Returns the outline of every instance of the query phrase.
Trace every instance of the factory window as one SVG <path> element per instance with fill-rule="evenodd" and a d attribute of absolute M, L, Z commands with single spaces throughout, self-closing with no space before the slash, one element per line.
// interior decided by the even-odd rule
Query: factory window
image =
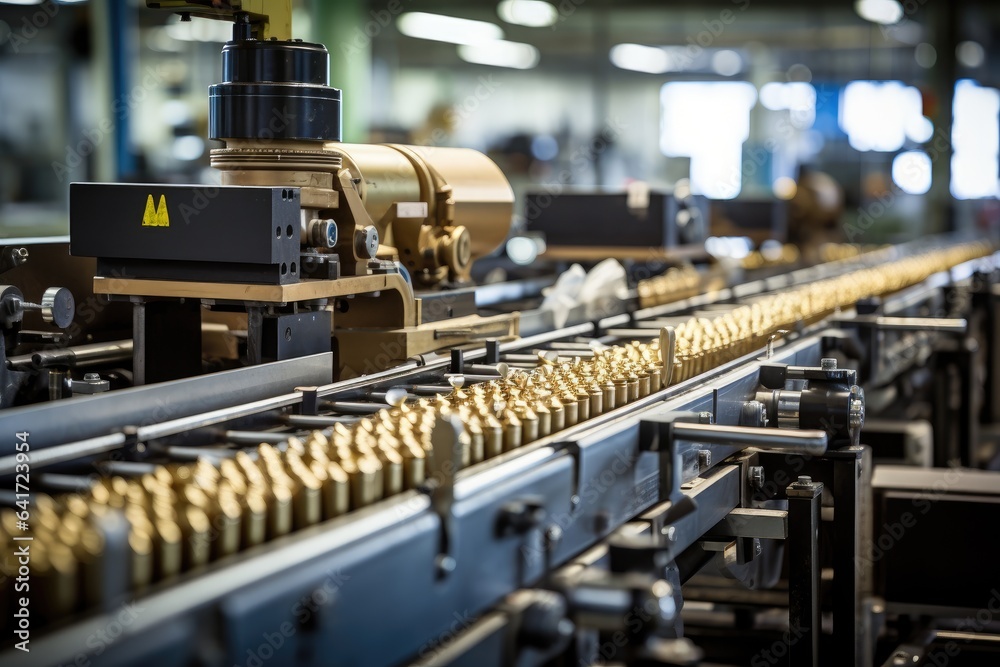
<path fill-rule="evenodd" d="M 846 86 L 842 94 L 840 109 L 840 126 L 847 135 L 850 146 L 859 151 L 893 152 L 902 148 L 907 140 L 920 143 L 928 141 L 933 133 L 933 124 L 923 116 L 921 94 L 917 88 L 905 85 L 898 81 L 853 81 Z"/>
<path fill-rule="evenodd" d="M 812 126 L 816 117 L 816 105 L 817 99 L 816 90 L 810 83 L 802 82 L 770 82 L 763 85 L 760 90 L 760 102 L 764 108 L 774 111 L 789 111 L 789 120 L 792 126 L 798 129 L 805 129 Z"/>
<path fill-rule="evenodd" d="M 714 199 L 733 199 L 740 193 L 742 180 L 742 145 L 749 138 L 750 110 L 756 102 L 756 88 L 747 82 L 670 82 L 661 88 L 661 120 L 660 147 L 663 154 L 672 157 L 689 157 L 691 189 L 695 194 L 702 194 Z"/>
<path fill-rule="evenodd" d="M 956 199 L 971 199 L 997 196 L 1000 192 L 998 185 L 998 155 L 1000 151 L 1000 129 L 998 125 L 998 113 L 1000 109 L 1000 90 L 982 87 L 972 80 L 961 80 L 956 85 L 953 107 L 952 143 L 953 147 L 951 192 Z"/>

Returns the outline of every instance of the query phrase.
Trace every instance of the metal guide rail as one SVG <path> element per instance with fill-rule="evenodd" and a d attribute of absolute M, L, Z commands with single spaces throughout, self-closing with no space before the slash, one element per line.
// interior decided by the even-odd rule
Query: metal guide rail
<path fill-rule="evenodd" d="M 391 664 L 427 652 L 427 642 L 454 620 L 444 611 L 467 610 L 468 622 L 508 593 L 531 583 L 659 501 L 683 506 L 692 479 L 745 448 L 820 457 L 830 444 L 856 445 L 860 418 L 852 373 L 820 364 L 825 338 L 808 333 L 761 364 L 755 357 L 768 339 L 786 333 L 786 323 L 819 322 L 832 308 L 815 286 L 770 298 L 785 319 L 751 321 L 747 339 L 739 338 L 740 314 L 753 308 L 735 305 L 714 320 L 715 332 L 694 317 L 676 327 L 658 324 L 657 340 L 643 343 L 635 328 L 596 332 L 591 324 L 475 350 L 333 385 L 321 383 L 328 355 L 281 364 L 265 388 L 256 386 L 270 366 L 189 380 L 154 418 L 109 435 L 112 425 L 162 387 L 139 388 L 105 424 L 83 414 L 115 395 L 71 402 L 79 406 L 79 441 L 60 443 L 49 406 L 20 411 L 43 441 L 32 461 L 38 487 L 69 493 L 56 503 L 41 500 L 33 509 L 40 533 L 74 534 L 65 544 L 40 540 L 44 602 L 37 621 L 52 630 L 36 647 L 30 664 L 58 663 L 125 601 L 139 595 L 146 610 L 106 654 L 126 664 L 171 645 L 176 665 L 203 649 L 190 640 L 204 620 L 223 615 L 212 652 L 232 665 L 246 660 L 245 648 L 288 620 L 296 629 L 279 652 L 306 661 L 336 645 L 339 664 Z M 678 553 L 747 500 L 739 487 L 711 513 L 700 504 L 695 523 L 681 513 L 666 523 L 691 527 L 673 535 Z M 883 291 L 934 283 L 942 271 L 987 251 L 966 252 L 910 265 L 909 279 L 899 265 Z M 202 401 L 224 388 L 241 392 L 242 405 L 192 414 L 187 401 Z M 844 399 L 809 411 L 810 393 L 784 389 L 787 382 L 822 385 Z M 361 619 L 376 619 L 381 631 L 358 632 Z M 400 599 L 432 601 L 418 614 Z M 710 356 L 690 349 L 708 337 Z M 749 468 L 738 471 L 737 488 L 753 476 Z M 326 591 L 324 604 L 305 604 L 321 591 Z M 779 429 L 765 428 L 762 416 L 768 412 Z M 80 610 L 88 614 L 60 630 Z M 154 643 L 147 634 L 168 627 Z"/>

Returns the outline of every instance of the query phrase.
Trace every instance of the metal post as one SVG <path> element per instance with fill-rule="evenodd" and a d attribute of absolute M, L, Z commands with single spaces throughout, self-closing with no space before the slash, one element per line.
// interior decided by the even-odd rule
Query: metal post
<path fill-rule="evenodd" d="M 789 663 L 792 667 L 819 666 L 819 638 L 821 633 L 819 588 L 820 570 L 818 547 L 821 499 L 824 485 L 806 476 L 800 476 L 797 481 L 787 487 L 788 511 L 789 621 Z"/>
<path fill-rule="evenodd" d="M 863 527 L 860 479 L 862 475 L 863 447 L 849 447 L 827 453 L 833 464 L 833 499 L 834 503 L 833 542 L 836 547 L 833 551 L 833 659 L 830 664 L 859 666 L 870 664 L 871 656 L 866 654 L 863 639 L 865 635 L 861 619 L 862 573 L 859 567 L 860 559 L 860 537 Z"/>
<path fill-rule="evenodd" d="M 939 341 L 935 356 L 937 368 L 935 375 L 935 412 L 932 423 L 934 427 L 934 463 L 936 467 L 948 467 L 956 465 L 974 467 L 976 455 L 975 446 L 978 436 L 978 414 L 975 394 L 977 390 L 974 370 L 978 348 L 977 342 L 972 337 Z"/>
<path fill-rule="evenodd" d="M 137 301 L 133 306 L 133 381 L 135 386 L 200 375 L 202 371 L 201 358 L 201 301 L 189 299 L 184 301 L 165 300 L 161 301 Z"/>
<path fill-rule="evenodd" d="M 263 353 L 263 315 L 262 308 L 255 306 L 250 306 L 247 308 L 248 318 L 247 349 L 247 361 L 248 365 L 257 365 L 262 363 Z"/>

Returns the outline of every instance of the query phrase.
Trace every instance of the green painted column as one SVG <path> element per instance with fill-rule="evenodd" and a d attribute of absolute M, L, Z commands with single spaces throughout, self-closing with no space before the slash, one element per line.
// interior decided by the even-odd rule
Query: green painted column
<path fill-rule="evenodd" d="M 371 41 L 394 17 L 386 10 L 384 18 L 368 12 L 368 4 L 363 0 L 311 0 L 311 34 L 308 38 L 324 44 L 330 52 L 330 85 L 342 90 L 343 142 L 368 142 L 372 68 Z"/>

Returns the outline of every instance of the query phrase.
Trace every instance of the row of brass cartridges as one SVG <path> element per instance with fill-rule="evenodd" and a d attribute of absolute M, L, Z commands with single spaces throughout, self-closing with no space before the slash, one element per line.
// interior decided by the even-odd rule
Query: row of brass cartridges
<path fill-rule="evenodd" d="M 242 451 L 216 465 L 203 459 L 191 465 L 157 466 L 153 472 L 134 478 L 114 477 L 97 480 L 88 494 L 71 494 L 56 500 L 40 495 L 32 515 L 32 576 L 45 591 L 43 606 L 53 618 L 95 603 L 99 577 L 86 575 L 103 554 L 103 540 L 92 519 L 110 510 L 120 510 L 129 522 L 130 580 L 134 590 L 287 533 L 342 514 L 421 483 L 424 475 L 422 446 L 404 456 L 386 440 L 378 440 L 379 425 L 371 424 L 356 433 L 337 433 L 331 439 L 316 431 L 304 441 L 292 438 L 284 451 L 262 443 L 254 456 Z M 13 544 L 12 535 L 16 530 L 16 517 L 11 509 L 2 513 L 2 541 Z"/>
<path fill-rule="evenodd" d="M 104 536 L 89 520 L 89 510 L 81 496 L 71 496 L 69 502 L 62 504 L 43 494 L 35 494 L 34 505 L 29 511 L 28 530 L 22 530 L 15 509 L 4 509 L 0 514 L 0 548 L 4 549 L 0 562 L 0 628 L 6 633 L 13 628 L 14 619 L 12 615 L 22 598 L 28 599 L 31 625 L 44 625 L 60 619 L 82 607 L 97 603 L 100 598 L 100 561 L 104 548 Z"/>
<path fill-rule="evenodd" d="M 316 431 L 303 440 L 291 438 L 284 449 L 261 443 L 254 456 L 243 451 L 214 465 L 204 458 L 193 464 L 158 466 L 151 472 L 135 478 L 114 477 L 98 480 L 87 494 L 72 494 L 55 501 L 44 496 L 40 503 L 34 574 L 48 592 L 45 607 L 54 618 L 94 603 L 99 592 L 97 575 L 86 576 L 103 555 L 103 538 L 91 520 L 110 510 L 120 510 L 129 522 L 130 580 L 135 590 L 276 537 L 422 484 L 430 457 L 429 434 L 438 413 L 454 411 L 462 415 L 472 434 L 464 463 L 472 463 L 506 451 L 647 395 L 661 386 L 663 374 L 657 343 L 634 342 L 604 350 L 592 359 L 553 364 L 503 380 L 456 391 L 443 402 L 425 401 L 382 412 L 351 427 L 339 425 L 328 433 Z M 12 511 L 3 514 L 6 538 L 17 529 Z"/>
<path fill-rule="evenodd" d="M 656 343 L 634 342 L 599 351 L 592 359 L 554 360 L 540 355 L 541 368 L 527 372 L 514 370 L 505 378 L 458 389 L 438 399 L 445 409 L 456 411 L 466 424 L 471 437 L 469 464 L 512 449 L 646 396 L 662 386 L 663 369 Z"/>
<path fill-rule="evenodd" d="M 755 250 L 747 254 L 741 261 L 741 267 L 747 270 L 751 270 L 767 266 L 789 265 L 798 261 L 800 257 L 800 253 L 798 247 L 793 244 L 783 244 L 772 251 L 768 250 Z"/>
<path fill-rule="evenodd" d="M 640 307 L 644 308 L 667 303 L 695 295 L 700 291 L 702 278 L 697 269 L 690 265 L 685 265 L 677 267 L 672 267 L 659 276 L 639 281 L 637 285 L 637 293 Z"/>
<path fill-rule="evenodd" d="M 919 283 L 934 273 L 990 253 L 993 249 L 988 243 L 977 242 L 926 253 L 875 267 L 867 268 L 800 287 L 781 294 L 769 295 L 710 320 L 706 318 L 693 318 L 678 326 L 673 381 L 682 381 L 761 347 L 766 338 L 782 329 L 790 329 L 798 323 L 812 322 L 839 308 L 849 306 L 861 298 L 889 293 Z"/>
<path fill-rule="evenodd" d="M 430 454 L 428 435 L 437 413 L 455 411 L 462 415 L 472 434 L 466 464 L 501 453 L 648 394 L 662 376 L 654 346 L 630 342 L 627 352 L 612 349 L 595 361 L 566 363 L 525 374 L 507 383 L 498 381 L 455 392 L 441 405 L 424 400 L 415 405 L 384 411 L 351 427 L 339 425 L 329 433 L 317 431 L 304 439 L 291 438 L 284 449 L 261 443 L 254 455 L 241 451 L 215 465 L 204 459 L 189 465 L 158 466 L 151 472 L 135 478 L 114 477 L 97 480 L 88 494 L 68 494 L 57 501 L 40 495 L 33 538 L 32 573 L 44 611 L 38 615 L 50 621 L 95 604 L 100 593 L 98 564 L 103 555 L 104 539 L 92 520 L 111 509 L 121 511 L 129 522 L 130 582 L 136 591 L 187 570 L 422 484 Z M 8 509 L 2 515 L 3 543 L 10 545 L 16 528 L 15 514 Z M 17 564 L 4 572 L 12 586 Z"/>
<path fill-rule="evenodd" d="M 386 410 L 349 428 L 340 424 L 329 433 L 317 431 L 303 439 L 291 438 L 283 449 L 261 443 L 254 455 L 241 451 L 215 465 L 204 459 L 192 464 L 158 466 L 151 472 L 134 478 L 114 477 L 97 480 L 87 494 L 71 494 L 56 500 L 40 495 L 34 512 L 32 570 L 44 611 L 39 616 L 53 620 L 97 603 L 100 594 L 98 565 L 104 550 L 104 540 L 93 520 L 111 510 L 121 511 L 129 523 L 130 583 L 137 592 L 153 583 L 410 488 L 423 483 L 430 455 L 429 434 L 438 413 L 455 411 L 462 416 L 471 433 L 464 463 L 472 463 L 514 448 L 647 395 L 662 384 L 662 367 L 656 343 L 635 342 L 605 350 L 592 359 L 552 364 L 511 378 L 456 391 L 439 404 L 427 400 Z M 8 547 L 17 528 L 14 512 L 7 510 L 2 515 L 0 536 Z M 17 566 L 8 562 L 4 573 L 12 585 Z"/>

